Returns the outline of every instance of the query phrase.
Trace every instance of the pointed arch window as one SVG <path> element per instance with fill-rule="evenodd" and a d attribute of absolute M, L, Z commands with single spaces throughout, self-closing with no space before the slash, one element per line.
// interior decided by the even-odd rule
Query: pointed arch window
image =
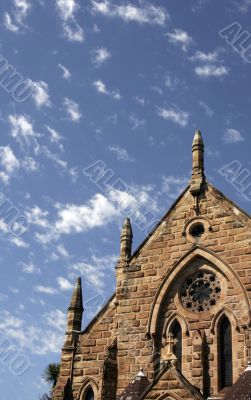
<path fill-rule="evenodd" d="M 94 400 L 94 393 L 91 387 L 89 388 L 88 388 L 85 396 L 85 400 Z"/>
<path fill-rule="evenodd" d="M 233 374 L 232 351 L 232 334 L 231 325 L 227 317 L 225 315 L 221 320 L 219 326 L 218 332 L 219 348 L 219 370 L 220 388 L 228 387 L 232 386 Z"/>
<path fill-rule="evenodd" d="M 180 325 L 178 321 L 175 319 L 171 325 L 169 332 L 173 334 L 174 339 L 178 340 L 177 341 L 174 347 L 174 349 L 173 351 L 175 355 L 177 358 L 177 364 L 176 366 L 177 368 L 181 373 L 182 369 L 182 330 Z"/>

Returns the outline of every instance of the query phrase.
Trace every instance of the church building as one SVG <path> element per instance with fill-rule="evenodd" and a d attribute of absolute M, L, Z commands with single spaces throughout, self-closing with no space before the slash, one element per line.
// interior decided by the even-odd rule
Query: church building
<path fill-rule="evenodd" d="M 116 291 L 100 312 L 85 329 L 81 330 L 83 310 L 81 279 L 77 280 L 68 311 L 66 336 L 62 350 L 60 375 L 53 393 L 53 400 L 201 400 L 205 399 L 248 400 L 251 394 L 251 315 L 250 311 L 251 289 L 251 225 L 250 216 L 207 181 L 204 172 L 204 146 L 201 133 L 196 131 L 192 146 L 192 175 L 187 187 L 139 247 L 132 253 L 133 234 L 130 219 L 126 219 L 122 228 L 120 253 L 116 269 Z"/>

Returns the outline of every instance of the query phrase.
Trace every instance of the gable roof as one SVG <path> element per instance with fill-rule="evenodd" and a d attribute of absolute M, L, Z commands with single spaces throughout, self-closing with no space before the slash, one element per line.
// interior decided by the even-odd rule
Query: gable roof
<path fill-rule="evenodd" d="M 153 228 L 149 234 L 141 243 L 136 249 L 128 261 L 129 262 L 138 255 L 140 251 L 152 237 L 158 228 L 162 223 L 171 213 L 179 202 L 187 192 L 190 188 L 190 183 L 180 194 L 165 214 L 160 220 Z M 251 215 L 240 207 L 234 202 L 230 199 L 218 189 L 210 183 L 206 181 L 205 183 L 206 187 L 211 189 L 213 194 L 215 195 L 215 198 L 217 198 L 216 194 L 221 198 L 225 200 L 230 203 L 232 207 L 236 209 L 247 218 L 251 221 Z M 109 305 L 114 298 L 116 293 L 114 293 L 106 303 L 104 306 L 93 319 L 88 325 L 80 334 L 86 334 L 94 324 L 99 317 L 104 314 L 104 312 L 108 309 Z"/>
<path fill-rule="evenodd" d="M 146 391 L 150 384 L 150 383 L 145 375 L 144 374 L 142 369 L 135 378 L 127 387 L 124 391 L 118 398 L 117 400 L 138 400 L 140 399 L 142 394 Z"/>
<path fill-rule="evenodd" d="M 251 395 L 251 364 L 250 362 L 248 366 L 246 369 L 243 374 L 239 377 L 235 384 L 228 390 L 223 400 L 235 400 L 246 399 L 250 399 Z"/>

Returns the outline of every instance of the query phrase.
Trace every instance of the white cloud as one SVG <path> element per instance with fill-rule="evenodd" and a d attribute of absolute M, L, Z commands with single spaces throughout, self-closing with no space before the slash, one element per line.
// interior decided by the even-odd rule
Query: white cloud
<path fill-rule="evenodd" d="M 40 268 L 39 268 L 32 263 L 31 262 L 27 264 L 28 263 L 21 262 L 20 265 L 21 263 L 22 272 L 29 274 L 39 273 L 40 272 Z"/>
<path fill-rule="evenodd" d="M 79 106 L 76 102 L 72 100 L 67 97 L 65 97 L 63 102 L 66 112 L 68 115 L 68 116 L 72 122 L 79 122 L 82 116 Z"/>
<path fill-rule="evenodd" d="M 64 206 L 61 206 L 58 212 L 58 219 L 55 225 L 56 231 L 62 234 L 68 234 L 74 232 L 82 232 L 86 231 L 95 227 L 102 226 L 107 222 L 108 222 L 115 216 L 117 212 L 115 207 L 106 197 L 101 194 L 97 194 L 85 205 L 80 205 L 68 204 Z"/>
<path fill-rule="evenodd" d="M 218 50 L 216 50 L 213 52 L 206 53 L 201 51 L 197 51 L 193 57 L 192 55 L 189 59 L 194 62 L 205 62 L 207 63 L 216 62 L 218 61 L 218 57 L 219 53 Z"/>
<path fill-rule="evenodd" d="M 57 280 L 57 282 L 59 286 L 60 290 L 65 291 L 72 290 L 74 286 L 73 284 L 63 277 L 58 277 Z"/>
<path fill-rule="evenodd" d="M 36 137 L 39 136 L 34 130 L 33 125 L 33 121 L 28 117 L 24 115 L 20 115 L 16 114 L 14 115 L 10 115 L 8 118 L 9 121 L 11 126 L 11 136 L 19 142 L 20 144 L 24 144 L 29 145 L 33 142 L 37 147 Z"/>
<path fill-rule="evenodd" d="M 10 14 L 6 12 L 4 15 L 4 24 L 5 28 L 14 33 L 18 33 L 23 29 L 21 28 L 26 28 L 25 21 L 30 11 L 31 7 L 31 3 L 27 0 L 13 0 L 14 6 Z"/>
<path fill-rule="evenodd" d="M 212 117 L 214 115 L 214 111 L 203 101 L 199 101 L 199 104 L 201 107 L 205 112 L 205 113 L 208 117 Z"/>
<path fill-rule="evenodd" d="M 136 116 L 135 114 L 131 114 L 129 117 L 129 120 L 132 125 L 132 130 L 136 130 L 136 129 L 144 127 L 146 121 L 144 120 L 146 119 L 141 119 Z"/>
<path fill-rule="evenodd" d="M 236 2 L 235 0 L 235 5 L 236 5 L 239 11 L 245 14 L 249 11 L 249 9 L 251 6 L 251 0 L 237 0 Z"/>
<path fill-rule="evenodd" d="M 57 247 L 57 251 L 60 255 L 61 256 L 64 258 L 68 258 L 69 257 L 69 253 L 68 252 L 62 244 L 59 244 Z"/>
<path fill-rule="evenodd" d="M 53 310 L 44 314 L 44 317 L 48 325 L 55 329 L 63 332 L 66 328 L 66 314 L 60 310 L 58 309 L 54 310 Z"/>
<path fill-rule="evenodd" d="M 116 263 L 118 259 L 118 256 L 113 255 L 109 256 L 100 257 L 92 256 L 91 261 L 83 261 L 73 264 L 70 268 L 71 273 L 75 277 L 80 274 L 84 276 L 84 280 L 90 285 L 95 287 L 97 290 L 102 291 L 105 287 L 106 283 L 106 279 L 108 272 L 113 273 Z"/>
<path fill-rule="evenodd" d="M 110 151 L 115 153 L 117 160 L 120 160 L 133 162 L 134 160 L 134 159 L 130 157 L 126 149 L 123 148 L 117 145 L 108 146 Z"/>
<path fill-rule="evenodd" d="M 38 169 L 38 165 L 35 160 L 31 157 L 25 156 L 25 158 L 21 161 L 18 160 L 12 150 L 9 146 L 4 146 L 6 147 L 0 147 L 0 164 L 4 170 L 5 171 L 0 171 L 0 179 L 3 183 L 8 184 L 11 177 L 12 176 L 22 167 L 26 172 L 32 172 Z"/>
<path fill-rule="evenodd" d="M 73 17 L 75 13 L 78 9 L 79 7 L 75 0 L 56 0 L 56 4 L 61 17 L 64 20 L 68 20 L 68 19 Z"/>
<path fill-rule="evenodd" d="M 70 41 L 80 42 L 80 43 L 84 41 L 84 31 L 82 27 L 77 23 L 76 18 L 76 14 L 79 8 L 79 6 L 76 0 L 56 0 L 56 6 L 60 16 L 62 23 L 64 34 L 65 37 Z"/>
<path fill-rule="evenodd" d="M 163 176 L 162 179 L 162 192 L 166 194 L 170 199 L 175 200 L 177 197 L 187 185 L 189 180 L 185 177 L 175 177 L 171 175 L 172 176 Z"/>
<path fill-rule="evenodd" d="M 156 6 L 150 3 L 146 4 L 141 3 L 139 7 L 135 5 L 130 3 L 121 5 L 112 4 L 109 0 L 98 1 L 92 0 L 92 9 L 93 13 L 115 18 L 115 17 L 120 18 L 125 22 L 136 22 L 140 24 L 153 24 L 161 26 L 164 26 L 166 22 L 169 18 L 169 15 L 166 9 L 162 7 Z"/>
<path fill-rule="evenodd" d="M 61 69 L 62 73 L 62 78 L 66 80 L 70 80 L 70 79 L 72 75 L 71 73 L 66 67 L 59 63 L 58 66 Z"/>
<path fill-rule="evenodd" d="M 228 69 L 224 66 L 220 66 L 209 64 L 207 64 L 203 66 L 198 66 L 195 68 L 195 72 L 198 76 L 203 77 L 209 77 L 211 76 L 216 77 L 220 77 L 228 74 Z"/>
<path fill-rule="evenodd" d="M 12 150 L 9 146 L 5 146 L 7 147 L 0 147 L 0 163 L 4 168 L 8 174 L 10 174 L 17 170 L 20 166 L 20 163 L 14 154 Z"/>
<path fill-rule="evenodd" d="M 49 223 L 46 217 L 48 216 L 48 211 L 44 211 L 39 207 L 37 206 L 35 206 L 25 213 L 29 223 L 32 224 L 45 228 L 47 228 L 49 227 Z"/>
<path fill-rule="evenodd" d="M 117 90 L 113 90 L 111 91 L 107 89 L 106 85 L 103 81 L 99 80 L 98 80 L 93 83 L 93 84 L 96 89 L 98 93 L 104 94 L 109 96 L 116 100 L 120 100 L 121 98 L 120 92 Z"/>
<path fill-rule="evenodd" d="M 7 174 L 5 173 L 7 172 L 1 171 L 0 172 L 0 179 L 4 184 L 8 184 L 9 182 L 9 175 Z"/>
<path fill-rule="evenodd" d="M 18 32 L 19 31 L 19 27 L 12 21 L 12 18 L 10 14 L 6 12 L 5 11 L 4 18 L 4 25 L 6 29 L 14 33 Z"/>
<path fill-rule="evenodd" d="M 136 96 L 133 98 L 139 105 L 144 106 L 145 106 L 145 105 L 146 102 L 144 98 L 139 96 Z"/>
<path fill-rule="evenodd" d="M 2 310 L 0 317 L 0 328 L 2 333 L 6 335 L 13 345 L 13 351 L 19 352 L 24 350 L 26 354 L 30 353 L 38 355 L 45 355 L 49 353 L 59 353 L 63 342 L 63 337 L 66 325 L 65 313 L 57 309 L 56 310 L 50 311 L 40 316 L 36 325 L 34 322 L 34 318 L 31 322 L 11 314 L 10 311 Z"/>
<path fill-rule="evenodd" d="M 49 93 L 49 89 L 48 84 L 43 81 L 37 81 L 37 82 L 30 80 L 30 85 L 33 91 L 32 95 L 33 101 L 34 99 L 35 105 L 39 108 L 40 108 L 44 106 L 50 107 L 51 105 L 51 103 Z"/>
<path fill-rule="evenodd" d="M 158 108 L 157 110 L 157 114 L 161 117 L 167 120 L 169 120 L 183 127 L 184 127 L 187 125 L 189 118 L 189 113 L 184 111 L 179 110 L 172 108 Z"/>
<path fill-rule="evenodd" d="M 62 170 L 66 170 L 67 168 L 67 161 L 61 159 L 59 155 L 52 152 L 51 151 L 48 147 L 45 146 L 41 146 L 40 150 L 41 154 L 42 154 L 48 159 L 52 161 L 55 165 L 57 167 Z"/>
<path fill-rule="evenodd" d="M 191 43 L 193 42 L 192 37 L 189 36 L 188 33 L 180 29 L 175 29 L 173 33 L 167 33 L 168 38 L 170 43 L 181 45 L 183 51 L 187 51 L 188 48 Z"/>
<path fill-rule="evenodd" d="M 31 246 L 21 238 L 13 237 L 9 237 L 9 242 L 20 248 L 28 248 Z"/>
<path fill-rule="evenodd" d="M 92 62 L 95 66 L 99 67 L 108 60 L 111 56 L 111 54 L 106 48 L 102 47 L 96 49 L 91 52 L 91 58 Z"/>
<path fill-rule="evenodd" d="M 223 139 L 225 143 L 229 144 L 236 143 L 243 141 L 244 141 L 244 137 L 242 135 L 238 130 L 230 128 L 229 130 L 228 128 L 224 135 Z"/>
<path fill-rule="evenodd" d="M 58 143 L 62 140 L 62 136 L 54 129 L 47 125 L 45 125 L 45 126 L 48 131 L 50 135 L 50 141 L 53 143 Z"/>
<path fill-rule="evenodd" d="M 57 293 L 57 289 L 51 287 L 40 285 L 38 285 L 34 287 L 34 290 L 39 293 L 42 293 L 52 295 Z"/>
<path fill-rule="evenodd" d="M 165 86 L 169 88 L 167 89 L 173 90 L 177 87 L 179 83 L 179 79 L 175 77 L 173 77 L 169 74 L 166 74 L 165 79 Z"/>
<path fill-rule="evenodd" d="M 33 158 L 29 156 L 26 156 L 22 162 L 21 161 L 22 167 L 26 172 L 30 172 L 28 173 L 34 172 L 39 170 L 39 163 Z"/>

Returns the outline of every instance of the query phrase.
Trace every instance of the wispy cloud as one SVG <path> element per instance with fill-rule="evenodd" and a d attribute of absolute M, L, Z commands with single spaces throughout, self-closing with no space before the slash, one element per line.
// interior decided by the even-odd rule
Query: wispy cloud
<path fill-rule="evenodd" d="M 56 289 L 52 287 L 40 285 L 38 285 L 34 287 L 34 289 L 36 292 L 45 294 L 52 295 L 57 293 L 57 289 Z"/>
<path fill-rule="evenodd" d="M 95 14 L 101 14 L 108 17 L 113 18 L 121 18 L 125 22 L 136 22 L 140 24 L 151 24 L 155 25 L 164 26 L 169 18 L 169 14 L 165 8 L 157 6 L 151 3 L 146 3 L 148 4 L 141 3 L 141 5 L 137 6 L 131 3 L 126 3 L 121 5 L 113 4 L 108 0 L 98 1 L 92 0 L 92 12 Z"/>
<path fill-rule="evenodd" d="M 59 63 L 58 66 L 59 68 L 62 72 L 62 78 L 66 80 L 70 80 L 70 79 L 72 75 L 70 71 L 66 67 Z"/>
<path fill-rule="evenodd" d="M 72 122 L 79 122 L 82 116 L 79 105 L 74 101 L 70 99 L 67 97 L 65 97 L 63 102 L 65 109 L 66 112 L 69 118 Z"/>
<path fill-rule="evenodd" d="M 143 97 L 139 96 L 134 96 L 133 98 L 139 105 L 144 106 L 145 106 L 146 102 L 146 101 Z"/>
<path fill-rule="evenodd" d="M 167 33 L 167 35 L 169 42 L 178 45 L 180 45 L 183 51 L 187 51 L 189 46 L 193 41 L 192 37 L 185 31 L 180 29 L 175 29 L 174 32 L 170 33 Z"/>
<path fill-rule="evenodd" d="M 25 352 L 38 355 L 43 355 L 51 353 L 59 353 L 63 341 L 63 337 L 66 325 L 65 314 L 61 310 L 55 309 L 41 315 L 37 323 L 27 323 L 27 320 L 20 317 L 18 317 L 6 310 L 2 310 L 0 317 L 0 326 L 1 332 L 5 334 L 16 346 L 19 351 L 25 349 Z M 47 340 L 49 336 L 50 340 Z"/>
<path fill-rule="evenodd" d="M 95 287 L 96 290 L 101 291 L 105 288 L 106 283 L 106 279 L 107 274 L 112 273 L 115 265 L 117 261 L 117 256 L 113 255 L 107 256 L 102 257 L 92 256 L 90 261 L 86 260 L 78 262 L 74 264 L 70 267 L 70 273 L 75 277 L 80 274 L 84 277 L 85 281 L 90 285 Z"/>
<path fill-rule="evenodd" d="M 8 116 L 8 118 L 11 128 L 10 135 L 22 146 L 33 146 L 36 151 L 39 151 L 39 146 L 37 140 L 37 139 L 40 135 L 34 130 L 34 124 L 33 120 L 29 117 L 25 115 L 19 114 L 13 114 Z"/>
<path fill-rule="evenodd" d="M 18 159 L 16 157 L 12 150 L 9 146 L 1 146 L 0 149 L 0 163 L 4 168 L 6 172 L 6 173 L 11 174 L 15 171 L 20 167 L 20 163 Z"/>
<path fill-rule="evenodd" d="M 136 129 L 144 127 L 146 122 L 145 119 L 142 119 L 137 116 L 138 115 L 132 114 L 130 115 L 129 116 L 129 122 L 130 122 L 132 126 L 132 130 L 136 130 Z"/>
<path fill-rule="evenodd" d="M 84 31 L 82 27 L 80 26 L 76 20 L 76 14 L 79 9 L 79 5 L 76 0 L 56 0 L 56 7 L 59 13 L 59 15 L 62 21 L 62 23 L 64 35 L 69 41 L 76 42 L 83 42 L 85 37 L 84 36 Z"/>
<path fill-rule="evenodd" d="M 45 127 L 49 133 L 50 135 L 50 139 L 51 143 L 54 143 L 59 144 L 63 138 L 62 137 L 59 132 L 58 132 L 54 129 L 47 125 L 45 125 Z M 63 150 L 63 147 L 60 147 L 61 150 Z"/>
<path fill-rule="evenodd" d="M 214 111 L 211 109 L 207 103 L 203 101 L 199 101 L 199 103 L 200 107 L 204 110 L 205 114 L 209 117 L 212 117 L 214 115 Z"/>
<path fill-rule="evenodd" d="M 134 159 L 130 157 L 126 149 L 123 148 L 117 145 L 111 145 L 113 146 L 109 146 L 109 150 L 115 154 L 118 161 L 122 160 L 125 161 L 134 162 Z"/>
<path fill-rule="evenodd" d="M 206 78 L 209 77 L 221 77 L 226 75 L 229 73 L 228 69 L 224 66 L 220 66 L 207 64 L 207 65 L 202 66 L 198 66 L 195 68 L 195 72 L 198 76 Z"/>
<path fill-rule="evenodd" d="M 189 57 L 189 60 L 193 62 L 199 62 L 214 63 L 218 61 L 219 59 L 219 50 L 214 50 L 216 51 L 206 53 L 201 51 L 196 51 L 196 52 L 193 56 Z"/>
<path fill-rule="evenodd" d="M 235 4 L 239 11 L 245 14 L 249 11 L 249 9 L 251 6 L 251 0 L 238 0 L 234 2 L 236 3 Z"/>
<path fill-rule="evenodd" d="M 22 262 L 20 263 L 22 271 L 23 272 L 29 274 L 40 273 L 40 268 L 38 267 L 34 264 L 30 262 L 31 263 L 26 263 Z"/>
<path fill-rule="evenodd" d="M 58 277 L 57 280 L 57 282 L 59 286 L 60 290 L 64 291 L 68 291 L 73 289 L 74 286 L 70 281 L 63 277 Z"/>
<path fill-rule="evenodd" d="M 162 192 L 168 196 L 169 198 L 173 200 L 177 198 L 177 197 L 187 185 L 188 183 L 188 178 L 183 176 L 181 177 L 176 177 L 171 175 L 169 176 L 163 176 L 162 179 Z"/>
<path fill-rule="evenodd" d="M 223 139 L 225 143 L 230 144 L 236 143 L 244 141 L 244 138 L 240 132 L 241 131 L 239 131 L 235 129 L 229 128 L 225 133 Z"/>
<path fill-rule="evenodd" d="M 38 82 L 32 81 L 30 79 L 30 85 L 33 91 L 32 97 L 37 107 L 40 108 L 44 106 L 49 107 L 51 106 L 51 103 L 49 93 L 49 88 L 47 83 L 43 81 L 36 81 Z"/>
<path fill-rule="evenodd" d="M 25 21 L 30 11 L 31 7 L 31 3 L 27 0 L 13 0 L 13 5 L 12 9 L 10 13 L 6 12 L 4 14 L 4 25 L 6 29 L 14 33 L 18 33 L 20 32 L 25 28 L 27 28 Z"/>
<path fill-rule="evenodd" d="M 101 47 L 91 51 L 91 58 L 92 62 L 96 67 L 100 67 L 103 64 L 110 58 L 111 58 L 111 54 L 105 47 Z"/>
<path fill-rule="evenodd" d="M 172 108 L 159 108 L 161 107 L 157 108 L 157 114 L 164 119 L 169 120 L 183 127 L 184 127 L 187 125 L 189 118 L 189 113 L 185 111 L 182 111 L 178 109 Z"/>
<path fill-rule="evenodd" d="M 120 92 L 117 90 L 108 90 L 106 85 L 103 81 L 99 80 L 98 80 L 93 83 L 93 84 L 97 91 L 97 92 L 111 97 L 116 100 L 120 100 L 121 98 Z"/>

